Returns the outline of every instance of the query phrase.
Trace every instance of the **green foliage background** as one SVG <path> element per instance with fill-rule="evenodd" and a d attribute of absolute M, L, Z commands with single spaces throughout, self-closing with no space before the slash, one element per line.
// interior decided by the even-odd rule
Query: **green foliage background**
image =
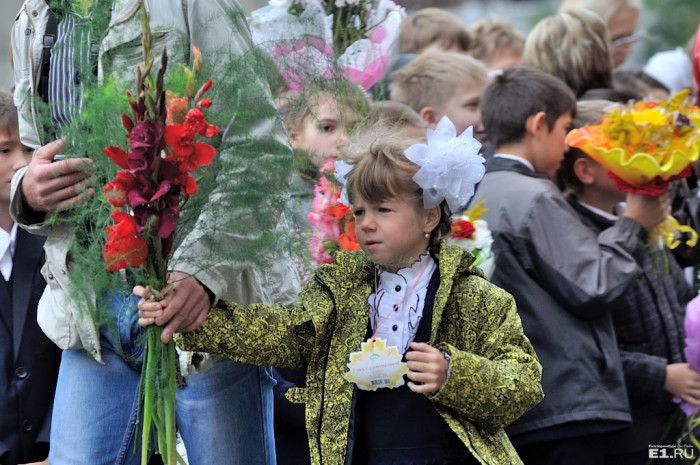
<path fill-rule="evenodd" d="M 684 47 L 697 29 L 700 22 L 700 1 L 694 0 L 644 0 L 644 6 L 645 16 L 649 19 L 645 30 L 646 36 L 639 47 L 644 57 L 648 58 L 655 52 L 672 49 L 678 46 Z"/>

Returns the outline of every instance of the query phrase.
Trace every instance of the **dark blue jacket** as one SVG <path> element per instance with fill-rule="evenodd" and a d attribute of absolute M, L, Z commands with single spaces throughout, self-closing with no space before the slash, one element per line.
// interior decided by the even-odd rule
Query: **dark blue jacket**
<path fill-rule="evenodd" d="M 20 228 L 17 232 L 17 236 L 10 290 L 4 283 L 0 284 L 0 464 L 5 465 L 42 461 L 48 456 L 49 437 L 52 406 L 61 352 L 44 334 L 37 324 L 36 308 L 45 286 L 40 270 L 44 260 L 43 244 L 44 237 L 32 235 Z"/>

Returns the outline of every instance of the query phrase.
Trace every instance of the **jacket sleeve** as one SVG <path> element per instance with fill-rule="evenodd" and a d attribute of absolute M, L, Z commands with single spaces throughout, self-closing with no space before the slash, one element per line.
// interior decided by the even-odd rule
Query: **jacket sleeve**
<path fill-rule="evenodd" d="M 628 394 L 632 400 L 645 403 L 657 398 L 662 391 L 666 377 L 666 368 L 669 362 L 663 357 L 655 356 L 639 352 L 620 350 L 620 356 L 624 372 L 626 385 L 635 387 L 633 389 L 629 389 Z"/>
<path fill-rule="evenodd" d="M 545 192 L 536 197 L 529 207 L 521 230 L 517 234 L 515 250 L 519 260 L 527 271 L 536 277 L 542 287 L 568 311 L 583 319 L 596 319 L 608 311 L 612 302 L 621 297 L 628 287 L 642 272 L 640 264 L 643 258 L 646 232 L 639 223 L 623 216 L 615 224 L 597 236 L 581 222 L 573 210 L 559 193 Z"/>
<path fill-rule="evenodd" d="M 446 313 L 441 324 L 462 328 L 458 333 L 462 335 L 453 342 L 438 343 L 438 348 L 447 352 L 451 357 L 448 377 L 445 384 L 432 398 L 437 403 L 455 410 L 474 424 L 493 433 L 511 423 L 542 400 L 543 392 L 540 384 L 542 368 L 529 341 L 523 332 L 514 300 L 510 294 L 480 278 L 473 277 L 455 285 L 452 305 L 461 305 L 462 311 L 455 313 Z"/>
<path fill-rule="evenodd" d="M 219 301 L 211 311 L 202 327 L 195 331 L 178 335 L 177 345 L 183 349 L 215 353 L 238 362 L 256 365 L 268 365 L 286 368 L 305 368 L 316 345 L 318 331 L 328 320 L 324 315 L 330 314 L 332 307 L 332 300 L 325 297 L 325 292 L 312 280 L 304 289 L 299 301 L 287 307 L 277 304 L 253 304 L 243 307 L 231 302 Z M 312 312 L 303 302 L 314 302 Z"/>
<path fill-rule="evenodd" d="M 27 5 L 23 5 L 13 25 L 11 33 L 14 85 L 13 97 L 17 112 L 20 138 L 23 144 L 34 149 L 38 148 L 42 145 L 37 118 L 32 111 L 32 107 L 36 105 L 35 101 L 38 97 L 34 85 L 39 80 L 42 43 L 42 34 L 46 27 L 48 16 L 48 3 L 37 2 L 36 9 L 30 17 L 27 10 Z M 14 220 L 21 226 L 34 234 L 47 235 L 49 231 L 49 226 L 43 213 L 31 212 L 25 208 L 19 186 L 26 171 L 26 167 L 19 170 L 12 179 L 10 212 Z M 32 31 L 31 35 L 26 33 Z"/>

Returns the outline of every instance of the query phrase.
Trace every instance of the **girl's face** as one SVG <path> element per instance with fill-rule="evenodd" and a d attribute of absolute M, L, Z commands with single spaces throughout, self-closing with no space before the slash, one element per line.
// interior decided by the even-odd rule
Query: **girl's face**
<path fill-rule="evenodd" d="M 320 167 L 328 157 L 338 157 L 343 146 L 347 143 L 348 129 L 354 122 L 356 117 L 350 109 L 340 107 L 336 101 L 330 98 L 323 98 L 318 101 L 318 105 L 303 119 L 300 129 L 290 131 L 290 139 L 293 148 L 305 151 L 309 154 L 309 158 L 315 167 Z"/>
<path fill-rule="evenodd" d="M 357 195 L 353 200 L 353 210 L 355 218 L 356 235 L 361 248 L 368 254 L 372 261 L 383 266 L 390 271 L 412 264 L 427 250 L 429 243 L 429 235 L 439 222 L 440 216 L 440 207 L 429 209 L 417 208 L 412 201 L 400 199 L 394 199 L 376 204 L 369 203 Z"/>

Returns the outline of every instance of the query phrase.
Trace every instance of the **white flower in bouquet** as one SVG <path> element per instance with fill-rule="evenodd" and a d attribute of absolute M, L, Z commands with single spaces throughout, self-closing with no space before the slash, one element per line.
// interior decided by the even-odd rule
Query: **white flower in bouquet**
<path fill-rule="evenodd" d="M 495 268 L 495 262 L 492 250 L 493 238 L 486 221 L 482 219 L 482 214 L 489 210 L 483 208 L 485 201 L 481 201 L 470 210 L 457 214 L 453 215 L 452 224 L 452 233 L 446 242 L 458 245 L 470 251 L 475 258 L 474 265 L 480 268 L 489 279 L 492 275 Z"/>

